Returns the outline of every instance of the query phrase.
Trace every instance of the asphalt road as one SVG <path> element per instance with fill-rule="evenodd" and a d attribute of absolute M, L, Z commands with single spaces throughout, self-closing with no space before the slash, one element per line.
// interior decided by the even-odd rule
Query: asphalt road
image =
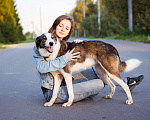
<path fill-rule="evenodd" d="M 13 48 L 5 49 L 0 51 L 0 112 L 0 119 L 3 120 L 136 120 L 150 120 L 150 79 L 150 69 L 149 71 L 150 65 L 150 44 L 141 43 L 125 41 L 111 40 L 102 40 L 112 44 L 118 49 L 121 59 L 122 60 L 126 60 L 132 58 L 136 58 L 143 61 L 142 65 L 136 69 L 130 72 L 126 73 L 121 73 L 122 78 L 129 76 L 131 77 L 136 76 L 143 74 L 145 77 L 143 81 L 132 93 L 132 95 L 134 102 L 132 105 L 126 105 L 125 103 L 126 97 L 125 93 L 121 87 L 117 86 L 116 91 L 112 99 L 103 99 L 102 97 L 107 94 L 109 90 L 107 86 L 94 98 L 86 99 L 79 102 L 75 103 L 70 107 L 65 108 L 61 107 L 61 104 L 55 104 L 51 107 L 42 107 L 45 102 L 42 92 L 40 88 L 39 80 L 35 66 L 35 61 L 32 56 L 32 49 L 35 43 L 24 44 L 20 44 Z"/>

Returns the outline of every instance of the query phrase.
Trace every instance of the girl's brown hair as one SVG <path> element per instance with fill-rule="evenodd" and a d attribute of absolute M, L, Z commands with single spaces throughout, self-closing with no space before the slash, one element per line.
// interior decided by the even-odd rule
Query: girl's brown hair
<path fill-rule="evenodd" d="M 70 16 L 66 15 L 62 15 L 58 17 L 54 22 L 52 26 L 49 30 L 48 32 L 51 33 L 55 34 L 55 31 L 57 26 L 61 21 L 65 19 L 70 21 L 71 22 L 71 26 L 69 34 L 65 37 L 64 36 L 63 40 L 67 41 L 72 34 L 73 30 L 74 21 L 73 20 Z"/>

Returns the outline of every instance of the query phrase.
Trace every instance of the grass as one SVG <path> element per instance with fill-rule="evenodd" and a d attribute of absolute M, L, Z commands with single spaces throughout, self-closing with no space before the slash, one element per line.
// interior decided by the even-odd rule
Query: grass
<path fill-rule="evenodd" d="M 0 49 L 6 49 L 7 47 L 2 45 L 5 45 L 1 43 L 0 44 Z"/>
<path fill-rule="evenodd" d="M 19 42 L 22 43 L 28 43 L 35 42 L 35 39 L 28 39 L 24 41 Z"/>
<path fill-rule="evenodd" d="M 98 37 L 100 38 L 107 39 L 111 39 L 124 40 L 133 41 L 146 43 L 150 43 L 150 36 L 141 35 L 135 34 L 131 35 L 121 36 L 117 35 L 105 37 Z M 88 36 L 87 38 L 92 39 L 96 39 L 92 36 Z"/>
<path fill-rule="evenodd" d="M 35 39 L 28 39 L 24 41 L 19 42 L 22 43 L 28 43 L 35 42 Z M 6 46 L 11 44 L 4 44 L 0 43 L 0 49 L 4 49 L 9 48 Z"/>
<path fill-rule="evenodd" d="M 150 43 L 150 36 L 140 35 L 130 35 L 128 36 L 116 36 L 104 37 L 107 39 L 114 39 L 123 40 L 134 41 L 139 42 Z"/>

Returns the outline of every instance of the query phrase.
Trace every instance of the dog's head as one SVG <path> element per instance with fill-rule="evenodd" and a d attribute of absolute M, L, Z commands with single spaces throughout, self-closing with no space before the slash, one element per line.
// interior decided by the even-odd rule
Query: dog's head
<path fill-rule="evenodd" d="M 56 45 L 57 41 L 57 36 L 51 33 L 46 33 L 42 34 L 42 35 L 37 37 L 35 42 L 37 47 L 37 51 L 39 52 L 41 56 L 46 57 L 47 57 L 51 54 L 53 53 L 54 46 Z"/>

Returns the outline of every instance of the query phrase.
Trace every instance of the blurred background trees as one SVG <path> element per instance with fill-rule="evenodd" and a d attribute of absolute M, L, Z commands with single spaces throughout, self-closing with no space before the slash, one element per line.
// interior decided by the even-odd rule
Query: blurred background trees
<path fill-rule="evenodd" d="M 100 20 L 101 25 L 100 23 L 101 28 L 99 32 L 98 27 L 98 13 L 97 0 L 85 0 L 85 20 L 83 20 L 83 0 L 76 0 L 76 5 L 74 9 L 69 13 L 74 19 L 75 26 L 74 27 L 74 36 L 81 37 L 85 36 L 84 35 L 84 29 L 86 29 L 86 37 L 97 37 L 118 36 L 126 36 L 130 35 L 130 36 L 134 35 L 135 36 L 140 35 L 147 36 L 146 40 L 142 40 L 145 42 L 148 39 L 150 43 L 150 0 L 132 0 L 133 22 L 133 31 L 131 35 L 129 31 L 128 18 L 128 0 L 99 0 L 100 2 L 100 11 L 101 15 Z M 0 0 L 0 43 L 18 43 L 25 40 L 27 38 L 35 38 L 36 34 L 36 33 L 32 32 L 34 33 L 27 32 L 24 37 L 22 33 L 23 29 L 19 21 L 20 21 L 16 8 L 16 6 L 14 2 L 14 0 Z"/>
<path fill-rule="evenodd" d="M 150 35 L 150 0 L 133 0 L 133 8 L 134 20 L 133 18 L 134 27 L 135 31 L 139 32 L 140 34 L 141 32 L 145 34 Z"/>
<path fill-rule="evenodd" d="M 98 25 L 97 5 L 97 0 L 85 0 L 85 22 L 83 22 L 83 0 L 77 0 L 76 5 L 76 6 L 70 13 L 70 15 L 74 18 L 75 24 L 75 30 L 77 34 L 75 34 L 79 37 L 83 36 L 83 31 L 84 27 L 86 29 L 87 37 L 89 36 L 98 37 L 103 37 L 115 35 L 129 35 L 128 14 L 128 0 L 100 0 L 101 21 L 101 29 L 99 33 L 98 29 Z M 150 0 L 132 0 L 133 20 L 133 33 L 131 34 L 140 34 L 147 35 L 147 37 L 150 33 Z"/>
<path fill-rule="evenodd" d="M 15 4 L 13 0 L 0 0 L 0 43 L 5 43 L 3 44 L 10 43 L 17 43 L 26 39 L 22 32 L 23 29 L 19 22 L 20 20 L 18 16 Z"/>

